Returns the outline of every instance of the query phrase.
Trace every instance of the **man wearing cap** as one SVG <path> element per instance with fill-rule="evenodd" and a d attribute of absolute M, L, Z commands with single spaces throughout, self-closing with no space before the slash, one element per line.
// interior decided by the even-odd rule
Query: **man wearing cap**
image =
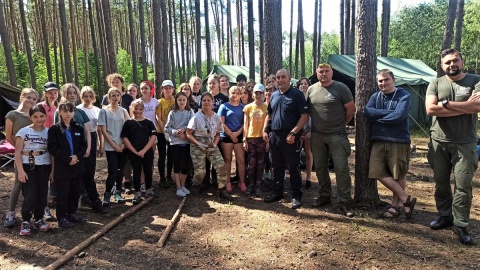
<path fill-rule="evenodd" d="M 290 85 L 291 76 L 288 70 L 284 69 L 280 69 L 276 74 L 278 86 L 278 90 L 273 93 L 267 108 L 267 117 L 265 118 L 264 125 L 266 127 L 271 119 L 270 130 L 264 130 L 263 137 L 266 142 L 269 142 L 271 153 L 274 178 L 273 193 L 264 199 L 265 202 L 272 202 L 281 200 L 284 196 L 284 180 L 286 167 L 289 169 L 290 177 L 290 185 L 292 192 L 292 209 L 298 208 L 302 205 L 301 176 L 298 167 L 300 162 L 299 145 L 299 141 L 302 129 L 308 120 L 308 114 L 306 101 L 302 92 Z"/>
<path fill-rule="evenodd" d="M 253 90 L 255 101 L 244 107 L 244 133 L 243 146 L 248 153 L 247 168 L 247 175 L 249 180 L 247 192 L 247 195 L 254 193 L 258 197 L 262 196 L 263 172 L 265 165 L 266 152 L 270 144 L 263 139 L 263 134 L 264 124 L 267 113 L 267 105 L 263 102 L 264 98 L 264 86 L 261 84 L 256 84 Z"/>
<path fill-rule="evenodd" d="M 348 157 L 351 153 L 351 150 L 346 131 L 346 124 L 352 119 L 355 112 L 355 107 L 352 94 L 349 89 L 345 84 L 332 80 L 333 70 L 329 64 L 320 64 L 317 68 L 317 77 L 319 81 L 308 88 L 306 95 L 307 102 L 311 120 L 311 142 L 313 158 L 319 185 L 319 197 L 316 198 L 312 206 L 317 207 L 330 203 L 332 194 L 331 180 L 329 176 L 328 165 L 329 154 L 331 154 L 333 160 L 336 177 L 337 193 L 340 208 L 344 212 L 347 217 L 354 217 L 354 211 L 352 207 L 351 190 L 351 181 L 349 173 Z"/>

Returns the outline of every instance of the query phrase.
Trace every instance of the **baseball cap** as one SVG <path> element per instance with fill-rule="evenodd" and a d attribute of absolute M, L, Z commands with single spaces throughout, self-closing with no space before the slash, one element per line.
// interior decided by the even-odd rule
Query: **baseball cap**
<path fill-rule="evenodd" d="M 253 92 L 264 92 L 264 88 L 263 84 L 256 84 L 253 89 Z"/>
<path fill-rule="evenodd" d="M 169 86 L 174 87 L 174 85 L 172 81 L 170 80 L 164 80 L 162 83 L 161 87 Z"/>
<path fill-rule="evenodd" d="M 44 87 L 44 91 L 46 92 L 50 90 L 57 90 L 59 89 L 58 85 L 53 82 L 49 82 L 45 83 Z"/>

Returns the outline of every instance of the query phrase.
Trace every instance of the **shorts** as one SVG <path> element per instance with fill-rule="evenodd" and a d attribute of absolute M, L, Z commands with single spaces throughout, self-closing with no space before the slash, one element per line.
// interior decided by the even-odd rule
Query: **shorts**
<path fill-rule="evenodd" d="M 408 171 L 410 156 L 410 144 L 377 141 L 374 142 L 371 150 L 369 166 L 369 178 L 380 179 L 378 178 L 392 177 L 395 179 L 404 179 Z"/>
<path fill-rule="evenodd" d="M 220 142 L 225 143 L 229 143 L 233 144 L 233 142 L 231 138 L 229 137 L 221 137 L 220 140 Z M 243 143 L 243 134 L 241 134 L 236 138 L 238 139 L 237 143 Z"/>

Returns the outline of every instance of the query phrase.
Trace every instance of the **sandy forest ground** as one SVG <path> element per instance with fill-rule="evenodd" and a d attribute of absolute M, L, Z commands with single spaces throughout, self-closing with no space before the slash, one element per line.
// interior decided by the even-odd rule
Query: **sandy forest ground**
<path fill-rule="evenodd" d="M 61 269 L 478 269 L 480 265 L 480 252 L 477 245 L 470 247 L 462 245 L 451 230 L 432 231 L 428 226 L 429 221 L 437 218 L 434 201 L 434 186 L 431 170 L 426 162 L 426 140 L 416 140 L 417 151 L 413 153 L 408 181 L 408 192 L 418 198 L 413 219 L 406 221 L 403 215 L 393 220 L 379 218 L 380 209 L 357 209 L 355 218 L 345 218 L 335 204 L 317 208 L 310 206 L 317 192 L 318 185 L 313 173 L 313 188 L 304 191 L 304 207 L 294 211 L 290 207 L 290 192 L 280 203 L 266 204 L 261 199 L 241 194 L 238 187 L 235 191 L 235 201 L 229 204 L 219 199 L 216 190 L 212 187 L 198 196 L 188 198 L 179 221 L 164 248 L 156 244 L 182 200 L 174 195 L 174 188 L 159 190 L 160 198 L 156 199 L 115 227 L 104 236 L 84 250 L 87 255 L 81 258 L 77 257 L 65 264 Z M 95 214 L 81 206 L 80 211 L 89 221 L 69 230 L 58 229 L 55 223 L 50 223 L 54 229 L 46 233 L 33 231 L 29 237 L 18 236 L 21 199 L 17 206 L 17 225 L 14 229 L 0 228 L 0 269 L 40 269 L 47 266 L 131 207 L 131 203 L 110 206 L 108 215 Z M 474 194 L 470 230 L 476 242 L 480 242 L 480 180 L 477 172 L 474 182 Z M 2 213 L 7 209 L 9 194 L 13 181 L 12 168 L 0 173 L 0 209 Z M 99 192 L 103 194 L 106 173 L 104 157 L 97 162 L 97 180 Z M 382 200 L 390 201 L 391 195 L 383 186 L 379 185 L 379 193 Z M 354 153 L 350 159 L 352 182 L 354 177 Z M 153 179 L 159 179 L 156 171 Z M 331 174 L 333 182 L 336 175 Z M 126 196 L 131 200 L 133 195 Z"/>

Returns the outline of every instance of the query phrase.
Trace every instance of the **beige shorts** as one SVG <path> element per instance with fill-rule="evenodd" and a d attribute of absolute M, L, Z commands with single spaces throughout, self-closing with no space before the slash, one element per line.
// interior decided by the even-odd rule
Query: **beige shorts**
<path fill-rule="evenodd" d="M 369 178 L 377 179 L 387 177 L 392 177 L 395 179 L 404 179 L 408 171 L 410 156 L 410 144 L 406 144 L 387 142 L 374 142 L 371 152 L 369 166 Z"/>

